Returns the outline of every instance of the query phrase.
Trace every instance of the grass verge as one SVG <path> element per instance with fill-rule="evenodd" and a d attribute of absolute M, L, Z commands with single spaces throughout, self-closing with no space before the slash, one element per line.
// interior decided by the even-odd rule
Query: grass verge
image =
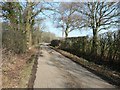
<path fill-rule="evenodd" d="M 26 53 L 25 54 L 21 54 L 17 55 L 11 52 L 9 52 L 7 51 L 2 53 L 3 57 L 2 60 L 3 58 L 2 63 L 3 63 L 2 66 L 2 88 L 28 88 L 29 84 L 30 81 L 33 74 L 33 69 L 35 64 L 36 65 L 38 50 L 39 49 L 34 48 L 32 49 Z"/>

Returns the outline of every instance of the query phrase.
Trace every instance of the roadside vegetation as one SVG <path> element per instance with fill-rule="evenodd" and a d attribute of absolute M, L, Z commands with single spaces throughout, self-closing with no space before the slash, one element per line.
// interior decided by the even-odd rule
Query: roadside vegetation
<path fill-rule="evenodd" d="M 120 72 L 120 49 L 119 47 L 120 43 L 120 39 L 119 20 L 120 17 L 119 2 L 90 2 L 86 3 L 64 2 L 53 3 L 43 2 L 29 2 L 29 0 L 25 0 L 28 2 L 1 2 L 0 4 L 0 8 L 2 8 L 2 16 L 0 13 L 0 20 L 1 18 L 0 24 L 2 24 L 2 38 L 0 36 L 0 40 L 2 39 L 2 46 L 0 49 L 2 52 L 2 72 L 3 76 L 2 81 L 3 87 L 10 87 L 8 88 L 15 87 L 27 87 L 32 69 L 35 63 L 33 58 L 31 57 L 35 55 L 39 52 L 39 49 L 40 43 L 48 43 L 52 40 L 57 38 L 55 34 L 45 31 L 47 26 L 45 26 L 43 22 L 48 18 L 52 18 L 52 20 L 55 25 L 54 27 L 62 30 L 62 36 L 64 37 L 65 34 L 65 38 L 59 41 L 53 40 L 52 45 L 76 55 L 84 58 L 91 62 L 93 62 L 99 65 L 103 65 L 105 67 L 114 71 Z M 74 31 L 78 31 L 79 30 L 85 30 L 92 31 L 92 36 L 86 36 L 78 38 L 68 38 L 70 32 Z M 106 30 L 106 33 L 101 34 L 100 31 L 104 31 L 102 30 Z M 113 31 L 109 30 L 112 29 Z"/>
<path fill-rule="evenodd" d="M 65 38 L 57 41 L 57 40 L 52 41 L 53 46 L 57 45 L 60 49 L 68 51 L 80 57 L 82 57 L 86 59 L 91 62 L 91 61 L 97 64 L 102 65 L 109 68 L 110 69 L 120 72 L 120 47 L 119 49 L 120 41 L 120 36 L 119 21 L 120 15 L 119 6 L 119 2 L 91 2 L 87 3 L 61 3 L 58 10 L 61 13 L 58 19 L 59 23 L 57 24 L 58 28 L 62 28 L 65 35 Z M 92 35 L 91 36 L 89 35 L 78 37 L 68 37 L 68 34 L 73 31 L 75 31 L 76 30 L 87 30 L 86 32 L 91 30 L 92 31 Z"/>
<path fill-rule="evenodd" d="M 2 6 L 2 21 L 0 22 L 2 25 L 2 50 L 1 48 L 2 54 L 2 87 L 5 88 L 23 88 L 32 87 L 28 84 L 30 84 L 31 80 L 33 77 L 31 76 L 36 67 L 35 67 L 37 63 L 36 62 L 37 58 L 33 57 L 36 56 L 39 52 L 39 47 L 40 43 L 44 42 L 48 43 L 53 39 L 57 37 L 52 33 L 44 31 L 45 27 L 45 25 L 42 25 L 43 18 L 37 18 L 36 20 L 37 15 L 42 12 L 42 8 L 43 10 L 46 8 L 42 7 L 38 9 L 40 10 L 36 10 L 36 8 L 39 3 L 38 4 L 30 2 L 22 3 L 24 2 L 1 2 L 0 5 L 1 8 Z"/>
<path fill-rule="evenodd" d="M 56 50 L 60 52 L 64 55 L 72 59 L 78 63 L 94 71 L 102 74 L 105 76 L 106 76 L 114 81 L 116 80 L 116 84 L 118 85 L 120 84 L 119 79 L 120 81 L 120 49 L 119 47 L 120 43 L 120 39 L 119 20 L 120 16 L 119 7 L 119 3 L 109 2 L 92 2 L 88 3 L 61 3 L 61 6 L 60 11 L 62 12 L 61 19 L 57 19 L 61 21 L 61 23 L 58 23 L 58 27 L 63 29 L 63 31 L 65 34 L 65 38 L 60 40 L 53 40 L 51 43 L 51 45 L 59 49 L 61 49 L 65 51 L 58 50 Z M 77 30 L 75 29 L 79 29 L 83 30 L 87 29 L 87 31 L 91 30 L 92 32 L 92 36 L 87 35 L 89 36 L 73 37 L 68 37 L 68 34 L 74 30 Z M 85 59 L 87 59 L 85 61 L 81 59 L 77 59 L 74 55 L 76 55 Z M 99 33 L 103 30 L 107 31 L 103 33 Z M 70 52 L 67 55 L 65 52 L 64 51 Z M 113 77 L 116 76 L 115 78 Z"/>
<path fill-rule="evenodd" d="M 93 62 L 97 64 L 102 65 L 109 69 L 120 72 L 120 51 L 119 47 L 120 41 L 120 30 L 117 30 L 119 31 L 104 33 L 99 35 L 98 40 L 99 38 L 98 45 L 98 49 L 97 47 L 98 53 L 99 54 L 93 54 L 92 51 L 94 47 L 93 48 L 92 43 L 93 39 L 88 37 L 81 37 L 67 38 L 63 41 L 61 41 L 61 43 L 59 47 L 61 49 L 67 51 L 76 55 L 80 57 L 82 57 L 86 59 L 91 62 Z"/>
<path fill-rule="evenodd" d="M 3 62 L 2 67 L 2 87 L 5 88 L 27 88 L 29 80 L 31 76 L 32 70 L 34 63 L 35 60 L 32 57 L 37 54 L 36 49 L 31 49 L 30 51 L 23 54 L 16 54 L 10 51 L 5 51 L 5 49 L 2 53 L 2 64 Z"/>

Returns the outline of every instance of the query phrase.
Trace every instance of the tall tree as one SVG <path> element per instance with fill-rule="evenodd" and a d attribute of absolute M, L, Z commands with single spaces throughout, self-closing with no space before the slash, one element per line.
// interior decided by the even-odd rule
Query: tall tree
<path fill-rule="evenodd" d="M 10 24 L 11 30 L 16 30 L 20 31 L 20 29 L 25 36 L 26 34 L 25 38 L 27 42 L 26 42 L 28 49 L 30 49 L 32 45 L 32 31 L 33 27 L 35 24 L 35 20 L 36 16 L 44 10 L 46 10 L 49 8 L 45 8 L 43 5 L 43 3 L 39 2 L 23 2 L 25 3 L 21 2 L 2 2 L 1 6 L 0 7 L 2 7 L 2 10 L 4 21 L 6 21 Z"/>
<path fill-rule="evenodd" d="M 2 5 L 2 14 L 4 18 L 4 20 L 8 21 L 11 27 L 11 29 L 19 30 L 18 29 L 19 26 L 17 25 L 20 24 L 21 18 L 21 14 L 22 8 L 19 3 L 20 2 L 13 3 L 15 2 L 4 2 L 0 5 Z"/>
<path fill-rule="evenodd" d="M 76 10 L 81 14 L 82 18 L 82 23 L 81 27 L 87 27 L 91 29 L 92 29 L 93 33 L 93 53 L 96 54 L 97 54 L 98 42 L 97 38 L 98 34 L 99 31 L 103 30 L 107 30 L 113 26 L 115 26 L 119 23 L 119 21 L 118 17 L 120 17 L 120 11 L 119 13 L 118 3 L 112 2 L 89 2 L 85 3 L 80 3 L 75 6 L 79 6 L 78 7 Z M 116 27 L 112 27 L 114 28 Z"/>
<path fill-rule="evenodd" d="M 38 2 L 28 2 L 27 1 L 26 6 L 24 10 L 24 14 L 23 12 L 24 15 L 23 15 L 25 19 L 25 30 L 27 37 L 26 35 L 27 41 L 27 45 L 29 49 L 31 48 L 32 44 L 32 31 L 33 27 L 35 24 L 35 20 L 36 16 L 38 20 L 37 14 L 38 15 L 40 13 L 42 13 L 46 10 L 50 10 L 48 9 L 52 10 L 45 5 L 44 4 L 46 3 Z"/>
<path fill-rule="evenodd" d="M 80 26 L 80 22 L 79 22 L 81 19 L 80 15 L 78 15 L 80 14 L 76 12 L 76 3 L 69 3 L 71 2 L 67 3 L 62 3 L 64 2 L 60 3 L 59 10 L 58 9 L 59 15 L 57 19 L 58 21 L 57 20 L 58 24 L 57 22 L 57 28 L 62 28 L 63 29 L 63 33 L 65 33 L 65 38 L 67 38 L 69 33 L 74 30 L 79 28 L 75 26 Z"/>

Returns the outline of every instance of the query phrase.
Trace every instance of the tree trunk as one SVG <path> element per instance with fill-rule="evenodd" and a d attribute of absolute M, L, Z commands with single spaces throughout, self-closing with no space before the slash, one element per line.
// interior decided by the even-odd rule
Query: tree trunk
<path fill-rule="evenodd" d="M 87 37 L 84 37 L 83 40 L 83 50 L 84 54 L 86 51 L 86 47 L 87 41 Z"/>
<path fill-rule="evenodd" d="M 31 49 L 32 43 L 32 38 L 31 27 L 30 18 L 31 20 L 32 8 L 30 4 L 29 3 L 28 7 L 26 19 L 26 33 L 27 37 L 26 35 L 27 43 L 28 50 L 29 49 Z"/>
<path fill-rule="evenodd" d="M 69 37 L 68 36 L 68 27 L 65 31 L 65 38 Z"/>
<path fill-rule="evenodd" d="M 27 45 L 28 49 L 30 49 L 32 44 L 32 40 L 31 33 L 31 29 L 29 24 L 27 24 L 26 27 L 26 32 L 27 30 L 26 34 L 27 36 L 26 37 L 27 41 Z"/>
<path fill-rule="evenodd" d="M 68 37 L 68 33 L 66 31 L 65 33 L 65 38 L 67 38 Z"/>
<path fill-rule="evenodd" d="M 62 30 L 62 38 L 64 38 L 64 30 Z"/>
<path fill-rule="evenodd" d="M 97 33 L 97 29 L 93 29 L 93 40 L 92 45 L 93 49 L 92 50 L 94 51 L 92 51 L 94 55 L 97 55 L 98 51 L 97 53 L 98 48 L 97 50 L 98 46 Z"/>

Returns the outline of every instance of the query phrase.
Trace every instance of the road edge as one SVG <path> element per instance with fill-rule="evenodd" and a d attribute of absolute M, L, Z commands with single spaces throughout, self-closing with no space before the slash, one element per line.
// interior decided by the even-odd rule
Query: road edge
<path fill-rule="evenodd" d="M 27 88 L 33 88 L 35 79 L 36 77 L 37 68 L 38 62 L 39 50 L 36 54 L 35 53 L 33 57 L 34 61 L 34 64 L 33 64 L 30 76 L 28 83 Z"/>
<path fill-rule="evenodd" d="M 70 59 L 76 63 L 87 69 L 89 71 L 93 73 L 101 78 L 109 83 L 113 85 L 117 88 L 120 88 L 119 84 L 120 86 L 120 77 L 112 76 L 114 75 L 109 75 L 107 71 L 106 73 L 105 69 L 104 71 L 103 68 L 99 67 L 96 67 L 100 69 L 99 72 L 97 69 L 96 69 L 91 66 L 92 65 L 87 66 L 85 62 L 79 59 L 83 59 L 84 58 L 79 58 L 79 57 L 70 53 L 66 51 L 64 51 L 60 49 L 50 46 L 51 49 L 53 49 L 61 54 L 66 57 Z M 102 71 L 100 71 L 101 69 L 102 69 Z"/>

